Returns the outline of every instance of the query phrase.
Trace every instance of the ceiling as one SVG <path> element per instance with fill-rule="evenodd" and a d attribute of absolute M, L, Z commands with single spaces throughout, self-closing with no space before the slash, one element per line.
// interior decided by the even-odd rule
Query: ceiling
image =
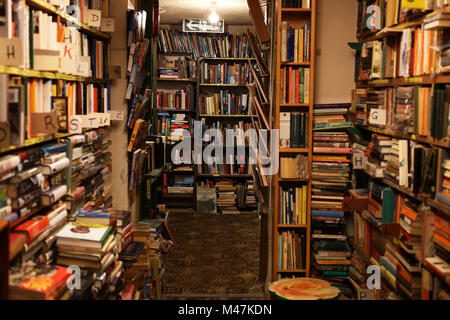
<path fill-rule="evenodd" d="M 219 18 L 224 20 L 226 25 L 251 25 L 252 21 L 249 15 L 249 11 L 246 0 L 159 0 L 160 12 L 160 24 L 181 24 L 184 18 L 194 18 L 207 19 L 211 11 L 211 2 L 216 1 L 216 11 Z"/>

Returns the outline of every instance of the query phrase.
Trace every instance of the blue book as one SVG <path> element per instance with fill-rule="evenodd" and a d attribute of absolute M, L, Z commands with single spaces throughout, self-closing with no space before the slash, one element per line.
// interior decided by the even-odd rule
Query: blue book
<path fill-rule="evenodd" d="M 59 153 L 66 152 L 67 148 L 66 144 L 52 144 L 54 145 L 50 145 L 42 147 L 41 149 L 44 154 Z"/>
<path fill-rule="evenodd" d="M 396 269 L 392 263 L 383 256 L 381 256 L 380 259 L 380 263 L 390 272 L 395 276 L 396 274 Z"/>
<path fill-rule="evenodd" d="M 294 45 L 293 38 L 293 28 L 291 27 L 289 27 L 287 31 L 287 61 L 292 62 L 293 60 L 293 43 Z"/>
<path fill-rule="evenodd" d="M 342 211 L 336 211 L 318 210 L 311 210 L 311 212 L 312 216 L 325 217 L 334 217 L 339 218 L 344 217 L 344 212 Z"/>

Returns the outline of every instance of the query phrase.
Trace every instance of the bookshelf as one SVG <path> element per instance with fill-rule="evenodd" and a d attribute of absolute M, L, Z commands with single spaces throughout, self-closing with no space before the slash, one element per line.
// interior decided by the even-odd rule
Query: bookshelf
<path fill-rule="evenodd" d="M 354 148 L 367 153 L 363 167 L 353 170 L 360 178 L 355 187 L 368 189 L 368 208 L 364 210 L 353 210 L 353 219 L 362 227 L 358 232 L 355 226 L 355 261 L 364 259 L 367 264 L 375 264 L 380 267 L 382 276 L 382 289 L 376 296 L 383 299 L 393 296 L 403 299 L 437 300 L 439 293 L 449 292 L 448 280 L 436 269 L 435 259 L 449 254 L 448 250 L 440 247 L 439 234 L 449 234 L 439 221 L 449 222 L 449 208 L 445 203 L 447 199 L 446 188 L 443 184 L 450 145 L 448 126 L 448 86 L 450 82 L 446 67 L 439 53 L 432 50 L 430 46 L 439 46 L 448 36 L 448 29 L 428 28 L 429 23 L 434 19 L 445 20 L 450 7 L 446 5 L 440 9 L 435 2 L 429 2 L 427 10 L 405 9 L 397 16 L 391 14 L 392 7 L 385 7 L 385 17 L 379 29 L 368 31 L 364 24 L 359 24 L 357 34 L 362 49 L 356 51 L 355 84 L 352 111 L 355 137 L 362 138 L 362 143 L 354 144 Z M 394 205 L 381 201 L 382 214 L 376 213 L 376 195 L 380 193 L 384 195 L 392 194 L 395 198 Z M 381 109 L 386 115 L 380 123 L 370 118 L 370 113 Z M 409 107 L 402 122 L 398 115 L 401 104 Z M 395 164 L 401 159 L 408 162 L 407 166 L 396 169 Z M 368 4 L 362 0 L 359 5 L 360 14 Z M 383 174 L 377 177 L 372 175 L 373 169 L 380 170 Z M 406 34 L 418 40 L 413 42 L 407 41 Z M 382 149 L 391 148 L 383 152 L 383 156 L 376 156 Z M 374 100 L 378 97 L 385 97 L 384 102 Z M 409 225 L 405 223 L 405 217 L 411 218 Z M 375 145 L 364 146 L 368 140 Z M 413 228 L 421 228 L 420 233 Z M 389 5 L 387 1 L 379 2 Z M 400 150 L 400 146 L 408 148 Z"/>
<path fill-rule="evenodd" d="M 311 175 L 313 112 L 314 94 L 315 38 L 316 0 L 311 0 L 311 8 L 283 8 L 281 4 L 285 1 L 279 0 L 276 3 L 275 27 L 277 48 L 276 53 L 275 81 L 274 110 L 274 120 L 273 127 L 280 130 L 280 113 L 285 112 L 293 112 L 300 111 L 308 114 L 306 147 L 280 147 L 280 163 L 282 157 L 294 157 L 301 155 L 307 157 L 307 167 L 308 177 L 297 179 L 289 178 L 282 179 L 280 170 L 274 177 L 272 182 L 273 198 L 273 252 L 272 277 L 274 281 L 284 277 L 299 276 L 310 276 L 310 270 L 311 204 Z M 281 202 L 279 188 L 292 187 L 297 191 L 306 185 L 306 222 L 301 224 L 285 224 L 278 220 Z M 308 23 L 310 27 L 310 42 L 307 46 L 309 51 L 309 58 L 302 61 L 288 61 L 283 58 L 283 36 L 282 26 L 285 22 L 294 29 L 300 30 Z M 301 101 L 286 102 L 280 85 L 283 81 L 282 70 L 289 70 L 289 68 L 301 68 L 309 70 L 309 101 L 305 103 Z M 279 258 L 282 254 L 280 238 L 286 232 L 304 236 L 300 251 L 304 251 L 303 268 L 283 268 Z"/>

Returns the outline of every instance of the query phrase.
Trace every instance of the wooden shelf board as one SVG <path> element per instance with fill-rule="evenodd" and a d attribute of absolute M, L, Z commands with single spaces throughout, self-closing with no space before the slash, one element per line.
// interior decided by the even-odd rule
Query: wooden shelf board
<path fill-rule="evenodd" d="M 308 270 L 304 269 L 278 269 L 280 270 L 276 270 L 276 272 L 281 273 L 304 273 Z"/>
<path fill-rule="evenodd" d="M 311 105 L 307 103 L 292 104 L 286 103 L 282 103 L 281 102 L 280 107 L 308 107 Z"/>
<path fill-rule="evenodd" d="M 52 5 L 48 3 L 43 0 L 26 0 L 26 3 L 32 8 L 38 9 L 47 13 L 60 16 L 63 20 L 68 21 L 78 26 L 81 31 L 101 39 L 106 40 L 112 39 L 110 35 L 99 31 L 75 19 L 71 16 L 63 12 Z"/>
<path fill-rule="evenodd" d="M 281 62 L 281 66 L 302 66 L 309 67 L 311 64 L 308 62 Z"/>
<path fill-rule="evenodd" d="M 419 136 L 414 134 L 407 135 L 389 130 L 385 130 L 374 126 L 370 126 L 354 125 L 358 128 L 365 129 L 377 133 L 389 136 L 395 138 L 412 140 L 423 143 L 433 145 L 444 148 L 450 148 L 450 139 L 446 138 L 440 140 L 430 137 Z"/>
<path fill-rule="evenodd" d="M 252 117 L 254 118 L 258 116 L 254 115 L 223 115 L 205 114 L 200 114 L 200 117 L 209 117 L 226 118 L 252 118 Z"/>
<path fill-rule="evenodd" d="M 312 11 L 312 9 L 310 8 L 282 8 L 281 11 L 283 13 L 293 12 L 294 13 L 304 12 L 311 13 Z"/>
<path fill-rule="evenodd" d="M 428 199 L 427 202 L 428 205 L 432 207 L 438 211 L 438 215 L 440 215 L 444 218 L 448 220 L 450 220 L 450 207 L 446 206 L 446 205 L 441 203 L 437 201 L 432 199 Z"/>
<path fill-rule="evenodd" d="M 244 179 L 248 179 L 252 178 L 252 175 L 250 174 L 198 174 L 197 176 L 200 178 L 229 178 Z"/>
<path fill-rule="evenodd" d="M 308 225 L 306 224 L 278 224 L 278 228 L 308 228 Z"/>
<path fill-rule="evenodd" d="M 309 179 L 305 179 L 295 178 L 289 179 L 285 178 L 285 179 L 280 178 L 279 177 L 278 182 L 283 183 L 283 182 L 285 183 L 302 182 L 309 182 Z"/>
<path fill-rule="evenodd" d="M 53 79 L 70 81 L 81 82 L 96 83 L 105 84 L 110 82 L 107 80 L 95 78 L 85 77 L 78 76 L 55 72 L 40 71 L 36 70 L 28 69 L 24 69 L 16 67 L 0 65 L 0 73 L 20 76 L 27 77 L 49 79 Z"/>
<path fill-rule="evenodd" d="M 279 153 L 308 153 L 309 151 L 309 149 L 307 148 L 280 148 L 279 151 Z"/>
<path fill-rule="evenodd" d="M 239 87 L 247 87 L 247 84 L 216 84 L 200 83 L 200 86 L 207 87 Z"/>
<path fill-rule="evenodd" d="M 195 113 L 198 111 L 194 110 L 190 110 L 178 109 L 166 108 L 168 109 L 157 109 L 157 112 L 164 112 L 181 113 Z"/>
<path fill-rule="evenodd" d="M 195 79 L 179 78 L 175 79 L 171 78 L 157 78 L 157 81 L 161 81 L 174 82 L 190 82 L 195 83 L 196 81 Z"/>
<path fill-rule="evenodd" d="M 252 61 L 256 61 L 256 58 L 238 58 L 220 57 L 200 57 L 200 60 L 222 60 L 239 61 L 248 61 L 248 60 Z"/>

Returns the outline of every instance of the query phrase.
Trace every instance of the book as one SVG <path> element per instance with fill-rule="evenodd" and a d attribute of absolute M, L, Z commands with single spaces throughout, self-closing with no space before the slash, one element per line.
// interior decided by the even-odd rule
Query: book
<path fill-rule="evenodd" d="M 83 247 L 84 246 L 91 248 L 101 248 L 102 246 L 113 229 L 109 226 L 69 223 L 56 234 L 57 240 L 57 244 L 64 245 L 70 245 Z"/>
<path fill-rule="evenodd" d="M 68 269 L 60 266 L 55 266 L 44 264 L 36 264 L 30 261 L 23 263 L 20 267 L 12 267 L 10 272 L 9 283 L 10 299 L 34 299 L 38 300 L 51 299 L 57 299 L 61 289 L 66 289 L 66 282 L 71 274 Z"/>

